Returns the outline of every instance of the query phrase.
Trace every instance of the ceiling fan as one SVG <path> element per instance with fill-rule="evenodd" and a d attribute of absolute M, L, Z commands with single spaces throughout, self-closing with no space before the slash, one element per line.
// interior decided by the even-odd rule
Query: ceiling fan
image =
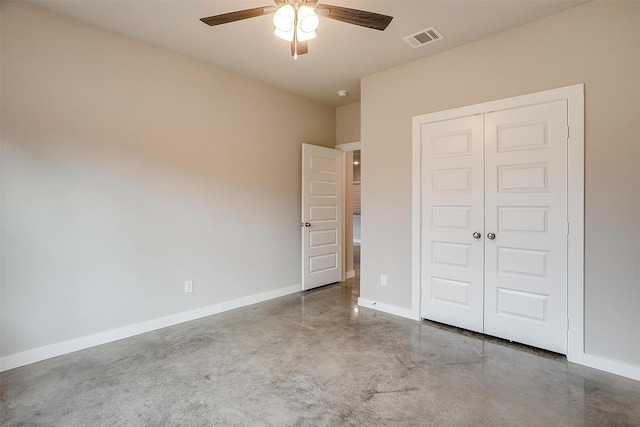
<path fill-rule="evenodd" d="M 376 13 L 361 10 L 323 4 L 318 4 L 318 0 L 275 0 L 275 6 L 267 6 L 243 10 L 203 18 L 199 19 L 206 24 L 214 26 L 274 13 L 273 22 L 275 26 L 274 35 L 291 42 L 291 54 L 296 60 L 299 55 L 308 53 L 308 41 L 316 36 L 315 31 L 319 23 L 319 15 L 347 23 L 383 31 L 387 28 L 393 17 Z"/>

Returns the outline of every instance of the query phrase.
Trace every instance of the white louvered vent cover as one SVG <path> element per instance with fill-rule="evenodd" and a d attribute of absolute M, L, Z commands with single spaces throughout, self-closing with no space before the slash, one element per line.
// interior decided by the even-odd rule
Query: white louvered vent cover
<path fill-rule="evenodd" d="M 434 26 L 429 28 L 421 31 L 412 35 L 404 37 L 403 40 L 413 48 L 417 48 L 436 41 L 440 40 L 444 38 Z"/>

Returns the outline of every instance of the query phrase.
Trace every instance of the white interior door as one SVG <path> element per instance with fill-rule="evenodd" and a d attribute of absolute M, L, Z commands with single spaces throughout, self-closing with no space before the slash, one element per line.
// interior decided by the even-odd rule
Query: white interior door
<path fill-rule="evenodd" d="M 485 231 L 485 333 L 565 354 L 567 349 L 567 146 L 568 133 L 566 100 L 550 103 L 485 114 Z"/>
<path fill-rule="evenodd" d="M 483 116 L 473 116 L 464 118 L 421 125 L 422 157 L 423 170 L 422 177 L 422 272 L 422 313 L 425 318 L 479 332 L 483 332 L 483 275 L 484 253 L 482 236 L 484 232 L 483 224 L 484 208 Z"/>
<path fill-rule="evenodd" d="M 343 213 L 342 200 L 343 176 L 342 151 L 303 143 L 302 152 L 302 252 L 302 288 L 306 290 L 332 283 L 339 282 L 342 278 L 343 243 L 342 230 L 342 217 Z"/>

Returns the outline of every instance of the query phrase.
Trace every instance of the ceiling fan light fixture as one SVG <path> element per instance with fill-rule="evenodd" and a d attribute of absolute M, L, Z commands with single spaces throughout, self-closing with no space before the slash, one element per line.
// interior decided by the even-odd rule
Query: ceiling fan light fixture
<path fill-rule="evenodd" d="M 297 26 L 296 30 L 297 34 L 297 39 L 302 42 L 307 41 L 316 37 L 316 33 L 315 31 L 319 24 L 319 19 L 314 10 L 310 7 L 304 5 L 299 7 L 297 11 Z"/>
<path fill-rule="evenodd" d="M 282 31 L 277 28 L 274 30 L 274 34 L 278 37 L 289 42 L 293 40 L 294 32 L 293 30 L 286 32 Z"/>
<path fill-rule="evenodd" d="M 297 39 L 302 42 L 310 40 L 316 37 L 316 32 L 314 31 L 306 33 L 308 32 L 297 31 Z"/>
<path fill-rule="evenodd" d="M 290 3 L 278 9 L 273 18 L 273 22 L 275 26 L 274 34 L 278 37 L 287 41 L 292 41 L 294 38 L 294 31 L 298 41 L 302 42 L 307 41 L 316 37 L 315 29 L 318 28 L 319 20 L 313 9 L 305 5 L 301 6 L 296 10 Z"/>
<path fill-rule="evenodd" d="M 313 33 L 317 28 L 319 24 L 319 19 L 317 15 L 314 10 L 310 7 L 304 5 L 299 7 L 298 12 L 298 31 L 305 33 Z"/>
<path fill-rule="evenodd" d="M 295 16 L 295 12 L 294 7 L 288 4 L 278 9 L 273 18 L 273 23 L 277 29 L 282 33 L 293 33 Z"/>

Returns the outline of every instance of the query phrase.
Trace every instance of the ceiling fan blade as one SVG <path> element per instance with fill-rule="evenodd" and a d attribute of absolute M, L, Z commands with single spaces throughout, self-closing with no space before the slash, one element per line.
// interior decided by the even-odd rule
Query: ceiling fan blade
<path fill-rule="evenodd" d="M 255 8 L 249 9 L 212 16 L 199 19 L 204 23 L 211 26 L 214 26 L 237 21 L 260 16 L 274 12 L 278 9 L 274 6 L 269 5 L 269 6 Z"/>
<path fill-rule="evenodd" d="M 309 53 L 308 52 L 308 43 L 307 41 L 301 42 L 302 41 L 297 41 L 297 56 L 305 54 Z M 295 57 L 296 53 L 296 41 L 292 40 L 291 43 L 291 55 Z"/>
<path fill-rule="evenodd" d="M 318 4 L 315 10 L 326 17 L 343 22 L 383 31 L 387 28 L 393 17 L 376 13 L 361 10 L 323 4 Z"/>

